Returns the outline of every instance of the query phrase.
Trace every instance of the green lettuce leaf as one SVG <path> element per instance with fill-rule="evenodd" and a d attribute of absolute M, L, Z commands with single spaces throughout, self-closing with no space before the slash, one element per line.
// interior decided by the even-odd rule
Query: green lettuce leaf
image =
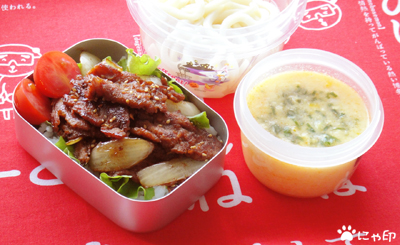
<path fill-rule="evenodd" d="M 145 188 L 136 183 L 131 180 L 132 176 L 127 175 L 115 176 L 109 176 L 106 172 L 105 174 L 104 172 L 100 174 L 100 180 L 101 180 L 116 191 L 122 195 L 128 197 L 128 198 L 137 199 L 140 191 L 144 192 L 144 199 L 147 200 L 151 200 L 154 196 L 154 188 Z"/>
<path fill-rule="evenodd" d="M 74 146 L 72 145 L 66 145 L 66 143 L 62 136 L 60 137 L 58 141 L 54 144 L 59 148 L 65 153 L 72 159 L 80 164 L 80 161 L 76 158 L 74 156 Z"/>
<path fill-rule="evenodd" d="M 210 127 L 209 120 L 207 117 L 207 116 L 205 111 L 202 112 L 196 115 L 192 116 L 188 116 L 188 118 L 196 127 L 201 128 L 208 128 Z"/>
<path fill-rule="evenodd" d="M 127 60 L 127 71 L 138 75 L 152 75 L 156 70 L 161 61 L 158 57 L 154 57 L 154 59 L 152 59 L 149 55 L 145 54 L 141 56 L 136 56 L 136 55 L 133 50 L 134 49 L 128 49 L 126 50 L 128 55 Z"/>
<path fill-rule="evenodd" d="M 121 58 L 120 61 L 117 62 L 117 64 L 123 68 L 123 71 L 127 71 L 127 59 L 125 58 Z"/>

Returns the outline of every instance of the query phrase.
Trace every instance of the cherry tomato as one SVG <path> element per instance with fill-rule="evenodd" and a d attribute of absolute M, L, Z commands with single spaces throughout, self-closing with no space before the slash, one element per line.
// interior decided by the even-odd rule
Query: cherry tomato
<path fill-rule="evenodd" d="M 41 94 L 34 83 L 29 79 L 25 78 L 16 87 L 14 96 L 15 106 L 17 110 L 23 118 L 33 125 L 38 125 L 46 121 L 50 120 L 51 106 L 51 102 L 49 98 Z"/>
<path fill-rule="evenodd" d="M 69 93 L 72 86 L 69 80 L 76 78 L 77 75 L 81 74 L 80 70 L 77 64 L 71 57 L 64 53 L 59 51 L 51 51 L 46 53 L 39 59 L 37 64 L 34 70 L 34 81 L 37 87 L 42 94 L 48 97 L 53 98 L 60 98 L 65 94 Z"/>

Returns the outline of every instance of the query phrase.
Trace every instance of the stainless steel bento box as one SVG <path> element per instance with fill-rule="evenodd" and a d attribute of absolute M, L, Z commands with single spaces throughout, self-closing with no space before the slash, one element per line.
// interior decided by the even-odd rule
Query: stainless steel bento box
<path fill-rule="evenodd" d="M 22 147 L 55 176 L 85 200 L 118 225 L 130 231 L 137 232 L 148 232 L 162 228 L 171 222 L 186 210 L 212 187 L 222 175 L 229 132 L 226 124 L 222 118 L 202 101 L 184 88 L 180 86 L 186 97 L 202 111 L 206 111 L 211 124 L 217 131 L 224 144 L 222 150 L 206 164 L 174 190 L 162 198 L 146 201 L 130 199 L 119 194 L 79 164 L 72 160 L 34 127 L 27 122 L 17 111 L 14 104 L 15 126 L 17 139 Z M 114 60 L 119 60 L 126 52 L 127 47 L 116 41 L 105 39 L 88 39 L 76 44 L 64 51 L 78 62 L 81 51 L 86 50 L 102 59 L 110 55 Z M 32 79 L 33 75 L 27 76 Z"/>

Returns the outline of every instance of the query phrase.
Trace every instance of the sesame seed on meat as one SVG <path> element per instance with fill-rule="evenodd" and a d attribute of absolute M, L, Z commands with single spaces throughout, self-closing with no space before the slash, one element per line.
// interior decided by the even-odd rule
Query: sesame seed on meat
<path fill-rule="evenodd" d="M 168 112 L 165 103 L 167 99 L 177 103 L 185 99 L 185 95 L 176 92 L 167 85 L 158 85 L 142 79 L 138 76 L 101 62 L 93 68 L 87 76 L 79 76 L 75 79 L 71 80 L 72 88 L 70 92 L 59 99 L 54 99 L 52 105 L 51 122 L 56 133 L 67 141 L 81 139 L 75 146 L 75 156 L 84 164 L 90 160 L 90 151 L 94 146 L 94 142 L 98 142 L 127 137 L 138 137 L 151 141 L 158 146 L 152 155 L 156 154 L 159 157 L 146 159 L 146 166 L 152 161 L 168 159 L 172 156 L 184 156 L 199 160 L 211 159 L 224 145 L 215 136 L 211 136 L 205 130 L 197 128 L 191 123 L 187 117 L 177 112 Z M 161 152 L 168 152 L 168 154 L 160 153 Z M 166 84 L 165 79 L 162 84 Z"/>

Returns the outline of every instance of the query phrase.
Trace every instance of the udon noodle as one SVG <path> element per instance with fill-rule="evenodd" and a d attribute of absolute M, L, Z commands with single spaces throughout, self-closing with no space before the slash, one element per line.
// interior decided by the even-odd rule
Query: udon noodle
<path fill-rule="evenodd" d="M 200 25 L 207 27 L 226 29 L 244 27 L 253 25 L 261 21 L 265 21 L 273 17 L 279 13 L 279 10 L 276 5 L 272 2 L 260 0 L 155 0 L 160 3 L 161 8 L 166 12 L 177 19 L 189 21 L 191 24 Z"/>

